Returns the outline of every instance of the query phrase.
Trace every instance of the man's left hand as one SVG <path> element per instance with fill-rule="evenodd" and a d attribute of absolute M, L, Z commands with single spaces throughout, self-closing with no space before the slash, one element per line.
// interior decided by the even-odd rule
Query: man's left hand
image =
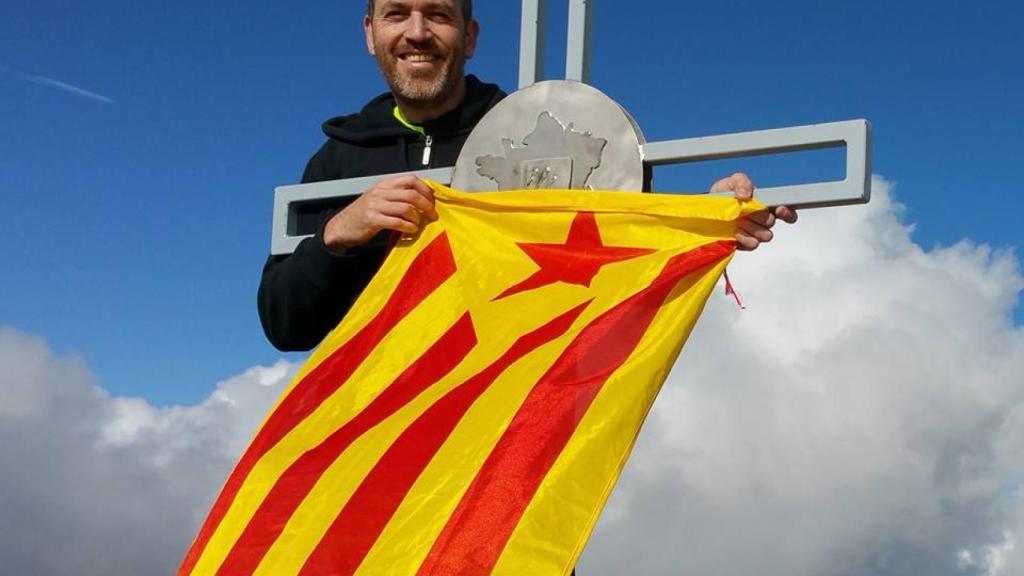
<path fill-rule="evenodd" d="M 736 238 L 739 250 L 749 251 L 754 250 L 762 243 L 770 242 L 773 237 L 772 228 L 778 219 L 791 224 L 797 221 L 798 216 L 795 210 L 784 206 L 781 206 L 752 214 L 740 220 Z M 754 192 L 754 186 L 752 180 L 745 173 L 736 173 L 731 176 L 717 181 L 711 188 L 711 192 L 732 192 L 740 201 L 752 199 Z"/>

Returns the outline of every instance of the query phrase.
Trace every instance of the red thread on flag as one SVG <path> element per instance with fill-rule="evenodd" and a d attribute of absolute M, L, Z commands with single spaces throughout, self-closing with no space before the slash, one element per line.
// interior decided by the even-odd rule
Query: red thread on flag
<path fill-rule="evenodd" d="M 732 283 L 729 277 L 727 269 L 723 273 L 725 281 L 725 294 L 733 296 L 738 306 L 742 309 L 746 309 L 745 305 L 742 302 L 740 295 L 736 292 Z"/>

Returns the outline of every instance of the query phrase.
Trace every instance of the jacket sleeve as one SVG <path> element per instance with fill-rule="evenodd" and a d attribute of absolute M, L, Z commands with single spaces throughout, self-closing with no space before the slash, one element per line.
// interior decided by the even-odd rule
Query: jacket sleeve
<path fill-rule="evenodd" d="M 275 347 L 283 351 L 311 350 L 335 327 L 374 275 L 383 259 L 386 238 L 383 234 L 366 245 L 351 249 L 340 255 L 328 250 L 319 235 L 303 240 L 292 255 L 270 256 L 265 264 L 258 293 L 258 304 L 260 319 L 266 336 Z"/>
<path fill-rule="evenodd" d="M 258 292 L 258 307 L 261 323 L 268 340 L 278 349 L 284 351 L 298 351 L 312 349 L 335 327 L 378 269 L 383 259 L 387 243 L 387 233 L 381 233 L 368 243 L 339 253 L 328 250 L 319 234 L 303 240 L 291 255 L 269 256 L 264 267 Z M 303 183 L 318 181 L 317 156 L 313 157 L 304 174 Z M 325 222 L 335 211 L 322 213 L 319 228 L 321 232 Z"/>

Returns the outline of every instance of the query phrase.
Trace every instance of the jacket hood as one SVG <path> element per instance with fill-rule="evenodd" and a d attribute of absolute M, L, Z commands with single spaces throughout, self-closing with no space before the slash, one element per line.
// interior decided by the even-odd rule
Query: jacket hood
<path fill-rule="evenodd" d="M 366 104 L 359 113 L 332 118 L 323 124 L 323 132 L 331 138 L 356 144 L 365 144 L 405 137 L 418 136 L 396 120 L 393 114 L 395 103 L 393 95 L 388 92 L 376 97 Z M 504 94 L 496 84 L 483 83 L 473 75 L 466 75 L 466 94 L 463 103 L 451 111 L 435 119 L 426 121 L 422 125 L 428 134 L 444 137 L 460 134 L 468 134 L 480 119 Z"/>

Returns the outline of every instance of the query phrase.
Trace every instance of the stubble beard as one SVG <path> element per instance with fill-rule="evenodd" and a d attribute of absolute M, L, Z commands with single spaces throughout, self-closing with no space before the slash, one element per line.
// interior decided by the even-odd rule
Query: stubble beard
<path fill-rule="evenodd" d="M 462 55 L 456 51 L 447 55 L 437 73 L 428 77 L 418 77 L 414 75 L 401 73 L 398 68 L 399 64 L 397 57 L 389 56 L 377 59 L 380 69 L 396 99 L 417 106 L 429 106 L 443 103 L 457 88 L 459 79 L 463 75 L 464 67 Z"/>

